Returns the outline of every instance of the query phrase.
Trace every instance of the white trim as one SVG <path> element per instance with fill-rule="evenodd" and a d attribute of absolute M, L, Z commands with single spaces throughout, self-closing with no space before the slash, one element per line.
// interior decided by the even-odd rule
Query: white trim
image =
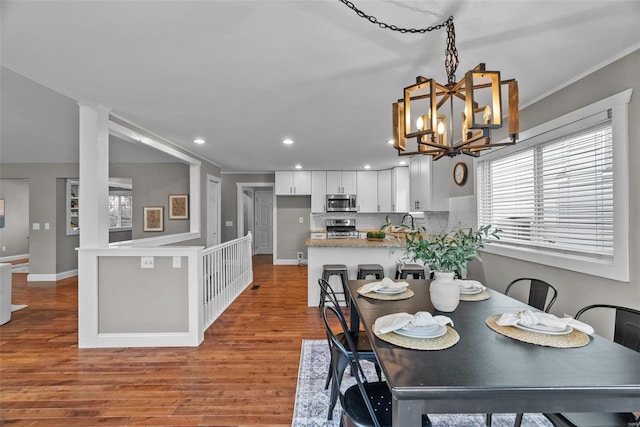
<path fill-rule="evenodd" d="M 208 221 L 209 223 L 211 215 L 209 211 L 210 201 L 209 199 L 210 195 L 210 183 L 213 182 L 217 184 L 217 189 L 216 193 L 217 201 L 216 205 L 217 207 L 217 223 L 216 227 L 217 237 L 217 242 L 214 242 L 214 246 L 220 243 L 221 239 L 221 198 L 222 200 L 221 191 L 221 178 L 207 173 L 207 187 L 206 191 L 207 199 L 206 203 L 207 209 L 207 226 L 205 230 L 205 241 L 208 241 L 209 226 Z"/>
<path fill-rule="evenodd" d="M 190 232 L 186 232 L 184 233 L 179 233 L 139 239 L 124 241 L 110 243 L 108 248 L 143 247 L 153 247 L 177 243 L 200 238 L 200 233 Z"/>
<path fill-rule="evenodd" d="M 132 347 L 194 347 L 200 344 L 197 339 L 194 339 L 193 335 L 187 332 L 182 333 L 141 333 L 119 334 L 98 334 L 97 339 L 97 347 L 101 348 Z"/>
<path fill-rule="evenodd" d="M 38 281 L 53 281 L 53 282 L 57 281 L 76 276 L 78 275 L 78 271 L 79 270 L 76 269 L 54 274 L 33 274 L 29 273 L 27 276 L 27 282 Z"/>
<path fill-rule="evenodd" d="M 24 254 L 18 255 L 8 256 L 0 258 L 0 262 L 10 261 L 17 260 L 25 259 L 29 259 L 29 254 L 27 253 L 28 254 Z"/>
<path fill-rule="evenodd" d="M 518 259 L 624 282 L 629 282 L 629 198 L 628 147 L 629 143 L 628 126 L 628 106 L 634 89 L 628 89 L 530 129 L 520 134 L 524 142 L 484 155 L 482 160 L 492 159 L 514 152 L 527 146 L 526 140 L 565 125 L 608 109 L 612 109 L 613 145 L 614 215 L 614 250 L 613 261 L 602 261 L 589 258 L 508 245 L 502 245 L 498 242 L 487 242 L 483 251 L 489 253 Z M 478 180 L 476 180 L 476 195 L 479 194 Z"/>
<path fill-rule="evenodd" d="M 274 258 L 273 264 L 276 265 L 298 265 L 301 263 L 296 259 L 276 259 Z M 305 262 L 302 264 L 306 264 L 306 260 L 302 260 Z"/>

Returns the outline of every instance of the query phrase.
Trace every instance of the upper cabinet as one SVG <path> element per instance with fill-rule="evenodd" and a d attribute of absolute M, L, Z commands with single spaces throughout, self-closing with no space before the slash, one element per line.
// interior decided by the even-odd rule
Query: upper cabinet
<path fill-rule="evenodd" d="M 276 171 L 275 176 L 275 189 L 276 195 L 311 195 L 311 171 Z"/>
<path fill-rule="evenodd" d="M 326 190 L 327 194 L 357 194 L 357 176 L 356 171 L 326 171 Z"/>
<path fill-rule="evenodd" d="M 322 213 L 326 212 L 326 171 L 311 171 L 311 182 L 312 186 L 311 193 L 311 213 Z"/>
<path fill-rule="evenodd" d="M 362 213 L 379 212 L 378 201 L 378 173 L 375 171 L 357 171 L 357 200 L 358 212 Z"/>
<path fill-rule="evenodd" d="M 393 212 L 404 213 L 409 211 L 409 167 L 397 167 L 392 169 L 378 171 L 377 176 L 378 212 Z"/>
<path fill-rule="evenodd" d="M 449 172 L 449 164 L 448 159 L 441 159 L 434 162 L 430 156 L 422 155 L 415 155 L 410 160 L 409 170 L 410 178 L 410 211 L 447 211 L 449 198 L 449 184 L 448 180 Z"/>

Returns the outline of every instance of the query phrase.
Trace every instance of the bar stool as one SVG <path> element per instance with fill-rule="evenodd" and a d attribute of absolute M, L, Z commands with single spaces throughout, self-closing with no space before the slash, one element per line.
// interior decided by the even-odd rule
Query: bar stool
<path fill-rule="evenodd" d="M 398 263 L 396 271 L 396 279 L 406 279 L 410 274 L 412 277 L 412 279 L 425 279 L 425 270 L 423 266 L 416 264 L 406 264 L 403 266 Z"/>
<path fill-rule="evenodd" d="M 384 268 L 379 264 L 358 264 L 358 270 L 357 279 L 366 279 L 368 275 L 373 275 L 377 279 L 382 279 L 384 276 Z"/>
<path fill-rule="evenodd" d="M 346 265 L 342 264 L 324 264 L 323 269 L 322 278 L 330 284 L 330 276 L 339 276 L 341 281 L 342 291 L 336 291 L 337 287 L 332 286 L 334 293 L 338 295 L 342 295 L 343 299 L 337 302 L 343 302 L 347 305 L 349 305 L 348 291 L 347 282 L 348 278 L 347 273 L 347 269 Z M 325 303 L 326 297 L 326 293 L 321 289 L 320 301 L 319 302 L 319 307 L 323 307 Z"/>

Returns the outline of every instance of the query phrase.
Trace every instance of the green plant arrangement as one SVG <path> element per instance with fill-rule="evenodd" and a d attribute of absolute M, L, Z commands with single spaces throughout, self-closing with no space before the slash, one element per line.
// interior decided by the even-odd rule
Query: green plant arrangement
<path fill-rule="evenodd" d="M 436 234 L 430 234 L 423 228 L 413 232 L 407 233 L 405 242 L 406 258 L 412 262 L 420 260 L 434 271 L 455 272 L 458 277 L 466 276 L 467 262 L 479 259 L 478 249 L 483 247 L 484 241 L 489 236 L 499 239 L 498 234 L 501 231 L 487 224 L 475 231 L 471 228 L 458 227 L 455 231 Z"/>

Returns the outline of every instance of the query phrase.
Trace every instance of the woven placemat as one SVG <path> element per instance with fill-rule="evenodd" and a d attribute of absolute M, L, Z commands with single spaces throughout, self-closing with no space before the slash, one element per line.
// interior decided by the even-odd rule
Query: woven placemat
<path fill-rule="evenodd" d="M 401 300 L 410 298 L 414 296 L 414 292 L 410 289 L 406 289 L 404 292 L 397 294 L 383 294 L 375 292 L 371 292 L 364 294 L 358 294 L 368 298 L 380 300 Z"/>
<path fill-rule="evenodd" d="M 485 290 L 481 292 L 476 294 L 460 294 L 460 301 L 480 301 L 487 300 L 491 298 L 490 294 Z"/>
<path fill-rule="evenodd" d="M 413 338 L 400 335 L 394 332 L 390 332 L 385 334 L 379 334 L 375 329 L 375 324 L 372 328 L 376 336 L 382 340 L 400 347 L 419 350 L 440 350 L 449 348 L 455 345 L 459 341 L 460 337 L 453 327 L 447 326 L 447 331 L 443 336 L 436 338 Z"/>
<path fill-rule="evenodd" d="M 497 314 L 487 318 L 485 322 L 489 328 L 500 334 L 516 340 L 541 346 L 545 346 L 559 348 L 573 348 L 585 346 L 591 341 L 588 335 L 575 329 L 571 333 L 563 335 L 550 335 L 525 331 L 512 326 L 500 326 L 495 322 L 499 319 L 501 315 Z"/>

